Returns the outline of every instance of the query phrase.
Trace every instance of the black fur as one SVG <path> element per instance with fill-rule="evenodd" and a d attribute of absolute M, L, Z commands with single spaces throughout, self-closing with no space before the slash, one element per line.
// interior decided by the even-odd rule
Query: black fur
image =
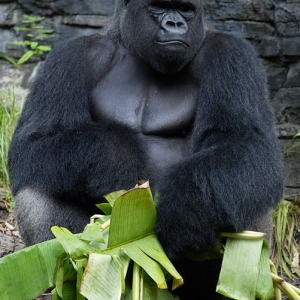
<path fill-rule="evenodd" d="M 268 214 L 282 196 L 283 180 L 283 169 L 275 132 L 273 115 L 268 100 L 265 75 L 255 53 L 246 42 L 232 36 L 204 31 L 201 0 L 182 1 L 118 0 L 114 17 L 100 34 L 67 41 L 52 51 L 39 74 L 28 96 L 11 144 L 9 155 L 9 166 L 12 189 L 16 199 L 17 217 L 21 234 L 27 246 L 51 238 L 50 225 L 65 226 L 75 232 L 81 232 L 91 214 L 97 213 L 94 204 L 103 201 L 102 195 L 120 189 L 130 189 L 141 179 L 149 179 L 154 191 L 159 192 L 158 212 L 155 230 L 170 258 L 186 257 L 208 250 L 219 240 L 220 232 L 227 230 L 236 231 L 250 229 L 270 231 Z M 179 269 L 187 278 L 186 287 L 178 291 L 182 299 L 215 299 L 219 296 L 213 294 L 218 271 L 212 271 L 210 262 L 205 263 L 206 269 L 193 262 L 185 260 L 176 263 Z M 164 17 L 179 20 L 170 31 L 158 31 Z M 180 12 L 182 3 L 191 5 L 190 19 Z M 201 279 L 194 286 L 188 277 L 193 268 Z M 176 29 L 182 22 L 188 30 L 183 34 Z M 171 46 L 157 43 L 164 38 L 171 40 Z"/>

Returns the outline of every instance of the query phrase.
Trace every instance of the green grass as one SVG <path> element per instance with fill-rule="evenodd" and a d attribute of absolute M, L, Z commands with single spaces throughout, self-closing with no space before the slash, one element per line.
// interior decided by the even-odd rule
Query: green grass
<path fill-rule="evenodd" d="M 20 115 L 21 105 L 17 105 L 16 96 L 12 88 L 10 89 L 0 89 L 0 150 L 0 187 L 7 191 L 9 188 L 9 180 L 7 164 L 7 156 L 9 147 L 11 140 L 19 115 Z"/>
<path fill-rule="evenodd" d="M 300 277 L 299 258 L 300 247 L 297 242 L 296 237 L 300 230 L 300 201 L 290 201 L 282 200 L 276 209 L 273 214 L 274 229 L 273 240 L 273 250 L 272 261 L 274 262 L 279 273 L 284 273 L 293 280 Z"/>

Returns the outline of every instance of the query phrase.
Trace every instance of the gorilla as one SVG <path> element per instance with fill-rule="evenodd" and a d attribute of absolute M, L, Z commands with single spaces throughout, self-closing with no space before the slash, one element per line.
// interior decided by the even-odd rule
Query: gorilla
<path fill-rule="evenodd" d="M 230 35 L 213 32 L 205 26 L 202 0 L 117 0 L 115 14 L 104 29 L 95 35 L 74 38 L 61 44 L 51 52 L 30 91 L 14 134 L 9 153 L 9 167 L 12 190 L 16 203 L 16 215 L 21 235 L 27 246 L 52 238 L 50 227 L 54 225 L 64 226 L 75 232 L 81 232 L 92 214 L 99 212 L 95 204 L 104 201 L 103 195 L 119 189 L 131 189 L 140 179 L 149 179 L 153 191 L 158 193 L 156 232 L 166 252 L 185 279 L 185 285 L 176 292 L 183 299 L 218 299 L 215 289 L 218 277 L 219 262 L 211 261 L 200 263 L 187 258 L 208 250 L 218 242 L 222 231 L 258 230 L 271 233 L 270 211 L 281 199 L 283 187 L 283 168 L 275 130 L 273 114 L 268 99 L 265 74 L 254 51 L 247 42 Z"/>

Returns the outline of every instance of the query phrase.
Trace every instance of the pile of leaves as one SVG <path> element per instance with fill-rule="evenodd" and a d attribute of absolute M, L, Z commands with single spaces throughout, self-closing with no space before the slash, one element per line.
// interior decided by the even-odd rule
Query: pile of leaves
<path fill-rule="evenodd" d="M 146 183 L 129 191 L 118 191 L 105 196 L 108 202 L 98 205 L 105 215 L 94 215 L 82 234 L 75 235 L 65 228 L 55 226 L 51 229 L 57 239 L 35 245 L 19 251 L 0 259 L 0 299 L 4 300 L 17 299 L 29 299 L 35 297 L 52 287 L 52 299 L 105 300 L 109 299 L 114 300 L 140 300 L 144 299 L 163 300 L 179 299 L 170 292 L 185 283 L 168 258 L 153 231 L 156 218 L 156 211 L 149 185 Z M 216 289 L 218 293 L 234 299 L 272 299 L 274 292 L 280 298 L 280 290 L 284 291 L 291 299 L 300 299 L 300 291 L 287 283 L 270 270 L 268 246 L 262 233 L 245 232 L 236 234 L 226 233 L 222 235 L 228 238 L 225 247 L 219 245 L 211 252 L 201 255 L 197 260 L 215 257 L 215 252 L 223 255 L 222 268 Z"/>

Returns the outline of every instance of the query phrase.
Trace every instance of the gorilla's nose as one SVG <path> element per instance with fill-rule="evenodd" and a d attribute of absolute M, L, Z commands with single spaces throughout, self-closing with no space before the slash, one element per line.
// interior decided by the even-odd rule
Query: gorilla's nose
<path fill-rule="evenodd" d="M 187 24 L 184 22 L 180 20 L 166 18 L 162 21 L 161 25 L 164 30 L 169 33 L 174 34 L 179 34 L 181 35 L 186 33 L 188 29 Z"/>

